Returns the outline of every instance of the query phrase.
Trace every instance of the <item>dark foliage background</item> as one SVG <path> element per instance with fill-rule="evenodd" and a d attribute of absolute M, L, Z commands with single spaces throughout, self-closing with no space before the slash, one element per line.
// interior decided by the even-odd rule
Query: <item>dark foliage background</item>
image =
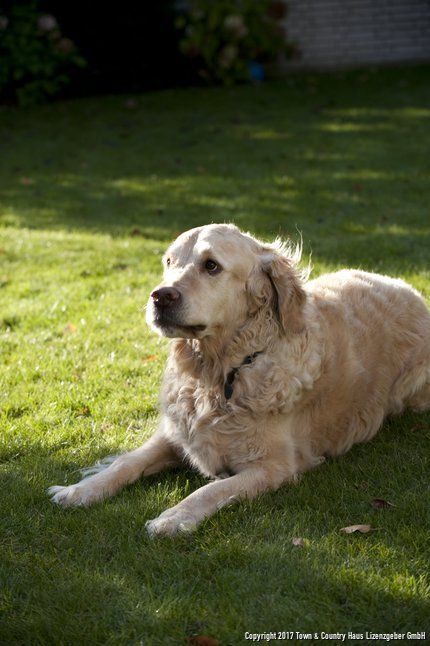
<path fill-rule="evenodd" d="M 178 54 L 178 41 L 179 35 L 174 25 L 176 3 L 171 0 L 163 0 L 136 2 L 136 0 L 122 0 L 118 3 L 108 3 L 95 0 L 42 0 L 39 4 L 41 9 L 56 16 L 63 30 L 76 44 L 79 50 L 88 63 L 86 70 L 77 72 L 68 90 L 75 95 L 78 88 L 82 94 L 128 92 L 159 88 L 186 83 L 190 80 L 190 72 L 185 62 Z"/>
<path fill-rule="evenodd" d="M 38 0 L 37 5 L 40 11 L 55 16 L 63 33 L 75 43 L 80 53 L 88 63 L 87 68 L 71 71 L 71 84 L 61 93 L 68 95 L 80 95 L 105 93 L 132 92 L 187 84 L 196 80 L 188 60 L 178 54 L 178 42 L 180 35 L 174 25 L 178 3 L 171 0 L 160 0 L 150 1 L 122 0 L 118 3 L 109 3 L 95 0 Z M 9 1 L 0 2 L 1 9 L 6 13 L 11 6 L 18 3 Z"/>
<path fill-rule="evenodd" d="M 149 1 L 123 0 L 116 4 L 91 0 L 23 0 L 0 0 L 0 55 L 9 64 L 0 80 L 0 102 L 28 105 L 50 99 L 102 94 L 131 93 L 205 83 L 228 84 L 262 80 L 265 74 L 260 64 L 275 61 L 278 55 L 286 53 L 285 36 L 277 23 L 279 6 L 285 11 L 285 4 L 276 0 L 156 0 Z M 79 57 L 79 61 L 73 60 L 56 61 L 65 47 L 71 59 Z M 252 73 L 250 63 L 261 67 Z"/>

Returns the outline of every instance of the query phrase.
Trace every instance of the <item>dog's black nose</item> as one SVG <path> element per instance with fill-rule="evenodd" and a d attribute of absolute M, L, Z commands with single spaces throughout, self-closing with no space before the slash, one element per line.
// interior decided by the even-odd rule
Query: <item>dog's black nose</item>
<path fill-rule="evenodd" d="M 181 293 L 176 289 L 172 287 L 163 287 L 155 290 L 151 293 L 151 297 L 156 305 L 164 308 L 168 308 L 174 305 L 178 304 L 181 298 Z"/>

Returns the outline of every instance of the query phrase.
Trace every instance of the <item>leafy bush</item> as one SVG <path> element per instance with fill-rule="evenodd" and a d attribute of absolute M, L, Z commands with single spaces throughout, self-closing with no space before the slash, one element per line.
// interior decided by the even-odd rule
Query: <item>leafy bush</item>
<path fill-rule="evenodd" d="M 0 15 L 0 99 L 14 101 L 23 106 L 41 102 L 58 93 L 70 80 L 69 73 L 72 68 L 85 66 L 85 61 L 79 54 L 73 42 L 62 35 L 56 19 L 53 15 L 41 13 L 34 2 L 28 4 L 12 5 L 7 15 Z"/>
<path fill-rule="evenodd" d="M 177 19 L 176 24 L 183 34 L 180 44 L 181 51 L 197 63 L 199 76 L 209 81 L 227 84 L 249 80 L 258 64 L 275 62 L 281 54 L 290 54 L 290 48 L 286 43 L 285 34 L 279 23 L 279 19 L 283 17 L 286 9 L 284 3 L 271 0 L 190 0 L 187 10 Z"/>

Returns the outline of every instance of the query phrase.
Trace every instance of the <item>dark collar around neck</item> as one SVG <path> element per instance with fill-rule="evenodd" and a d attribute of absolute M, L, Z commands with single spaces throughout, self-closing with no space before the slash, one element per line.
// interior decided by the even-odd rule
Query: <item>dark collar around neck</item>
<path fill-rule="evenodd" d="M 246 365 L 251 364 L 256 357 L 262 352 L 260 351 L 251 355 L 247 355 L 244 359 L 241 365 L 232 369 L 227 375 L 226 380 L 224 384 L 224 394 L 227 401 L 232 398 L 233 392 L 233 388 L 235 379 L 238 372 L 242 366 Z"/>

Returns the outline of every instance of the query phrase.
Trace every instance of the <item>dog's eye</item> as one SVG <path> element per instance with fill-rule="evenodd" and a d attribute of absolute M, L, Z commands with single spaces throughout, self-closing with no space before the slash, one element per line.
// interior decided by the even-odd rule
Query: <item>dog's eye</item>
<path fill-rule="evenodd" d="M 221 267 L 213 260 L 211 259 L 207 259 L 204 265 L 205 270 L 210 274 L 215 274 L 220 272 L 221 271 Z"/>
<path fill-rule="evenodd" d="M 168 258 L 166 260 L 166 265 L 169 266 L 170 266 L 171 260 L 172 259 Z"/>

